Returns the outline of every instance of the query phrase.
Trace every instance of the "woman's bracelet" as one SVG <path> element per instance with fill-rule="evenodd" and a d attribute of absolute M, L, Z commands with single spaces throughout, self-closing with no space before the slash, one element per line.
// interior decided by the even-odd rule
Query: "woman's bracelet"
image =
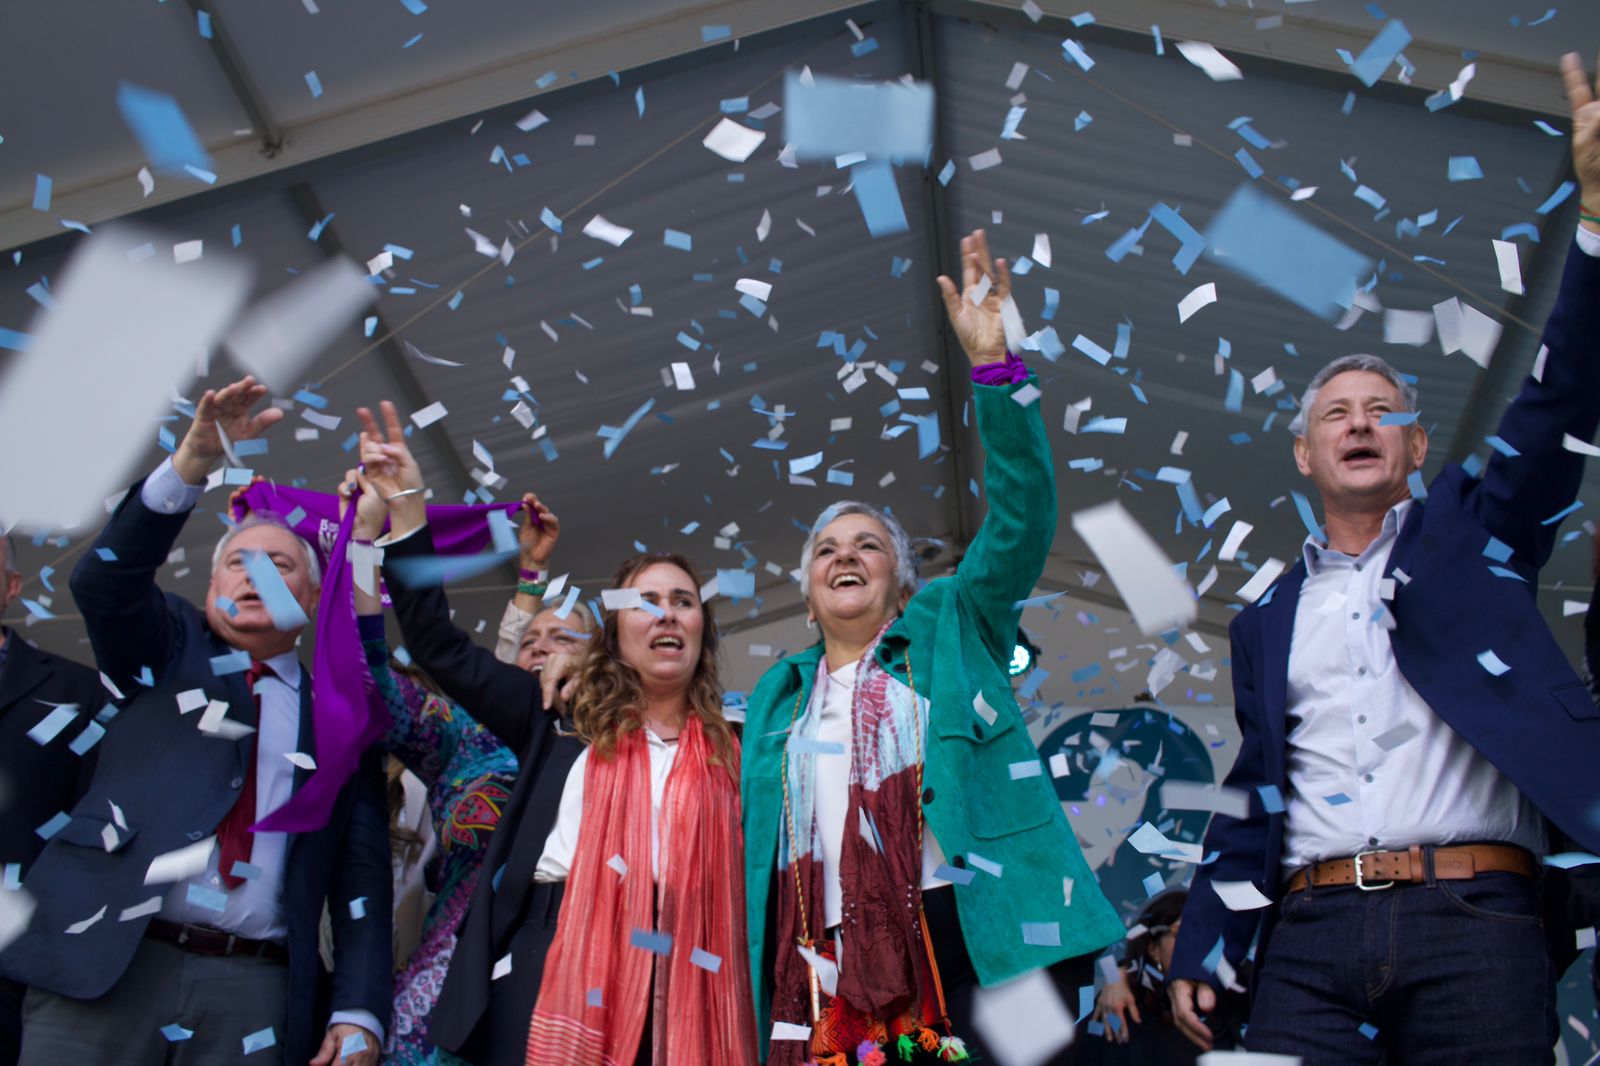
<path fill-rule="evenodd" d="M 547 590 L 547 583 L 542 581 L 534 582 L 519 580 L 517 587 L 517 592 L 538 598 L 542 598 Z"/>
<path fill-rule="evenodd" d="M 1585 221 L 1597 224 L 1600 224 L 1600 215 L 1591 214 L 1580 208 L 1579 221 Z"/>
<path fill-rule="evenodd" d="M 521 581 L 532 583 L 543 583 L 547 581 L 549 572 L 541 568 L 537 569 L 532 569 L 525 567 L 519 567 L 519 577 Z"/>
<path fill-rule="evenodd" d="M 394 494 L 383 497 L 385 503 L 404 497 L 421 494 L 425 492 L 424 487 L 416 487 L 398 491 Z"/>

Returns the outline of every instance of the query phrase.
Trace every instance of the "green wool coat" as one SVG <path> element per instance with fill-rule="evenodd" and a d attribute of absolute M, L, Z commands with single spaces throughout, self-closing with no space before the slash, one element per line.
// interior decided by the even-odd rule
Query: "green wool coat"
<path fill-rule="evenodd" d="M 1023 384 L 974 387 L 978 426 L 986 454 L 985 484 L 990 511 L 955 574 L 929 582 L 912 599 L 876 649 L 880 664 L 903 681 L 908 653 L 915 690 L 931 700 L 923 782 L 925 817 L 950 865 L 975 870 L 971 884 L 954 886 L 963 935 L 981 985 L 988 986 L 1067 958 L 1097 951 L 1123 938 L 1124 927 L 1091 873 L 1016 704 L 1007 670 L 1020 621 L 1016 602 L 1030 596 L 1054 536 L 1056 517 L 1054 473 L 1038 401 L 1022 406 L 1011 399 Z M 768 942 L 768 915 L 783 824 L 782 753 L 796 700 L 808 701 L 823 647 L 819 643 L 774 665 L 762 676 L 747 705 L 741 786 L 746 857 L 747 921 L 758 1025 L 764 1061 L 776 952 L 794 948 Z M 996 717 L 990 725 L 974 706 L 979 693 Z M 1015 776 L 1013 767 L 1040 767 L 1034 776 Z"/>

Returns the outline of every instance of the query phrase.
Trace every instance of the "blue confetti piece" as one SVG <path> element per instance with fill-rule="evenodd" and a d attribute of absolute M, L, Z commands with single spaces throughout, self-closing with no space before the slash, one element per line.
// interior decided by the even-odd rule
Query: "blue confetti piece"
<path fill-rule="evenodd" d="M 1048 947 L 1060 947 L 1060 926 L 1058 922 L 1022 922 L 1021 926 L 1022 938 L 1025 945 Z"/>
<path fill-rule="evenodd" d="M 1080 333 L 1075 338 L 1072 347 L 1102 366 L 1107 365 L 1112 357 L 1111 353 Z"/>
<path fill-rule="evenodd" d="M 908 231 L 909 225 L 891 167 L 885 160 L 860 164 L 852 169 L 853 191 L 871 236 L 875 238 Z"/>
<path fill-rule="evenodd" d="M 35 829 L 35 833 L 43 840 L 49 840 L 71 822 L 71 816 L 64 812 L 58 812 L 44 823 Z"/>
<path fill-rule="evenodd" d="M 702 25 L 701 30 L 702 43 L 710 43 L 731 38 L 731 27 L 727 25 Z"/>
<path fill-rule="evenodd" d="M 1483 179 L 1484 175 L 1481 166 L 1475 156 L 1453 156 L 1448 159 L 1447 174 L 1448 180 L 1452 183 Z"/>
<path fill-rule="evenodd" d="M 1491 535 L 1483 551 L 1483 555 L 1497 562 L 1506 562 L 1512 554 L 1512 548 Z"/>
<path fill-rule="evenodd" d="M 1381 416 L 1379 422 L 1379 426 L 1404 425 L 1416 424 L 1418 418 L 1418 412 L 1388 412 Z"/>
<path fill-rule="evenodd" d="M 125 82 L 118 83 L 117 104 L 124 120 L 139 141 L 146 159 L 159 172 L 180 172 L 190 165 L 210 171 L 213 162 L 176 100 L 169 95 Z"/>
<path fill-rule="evenodd" d="M 1379 1031 L 1378 1028 L 1369 1023 L 1363 1023 L 1357 1028 L 1360 1034 L 1369 1040 L 1374 1040 Z"/>
<path fill-rule="evenodd" d="M 720 957 L 696 947 L 691 951 L 690 964 L 713 973 L 719 973 L 722 962 Z"/>
<path fill-rule="evenodd" d="M 0 327 L 0 348 L 14 351 L 23 352 L 28 350 L 32 341 L 31 335 Z"/>
<path fill-rule="evenodd" d="M 875 37 L 869 37 L 851 45 L 851 53 L 856 58 L 860 58 L 878 50 L 879 44 Z"/>
<path fill-rule="evenodd" d="M 1297 491 L 1292 491 L 1291 495 L 1298 515 L 1309 535 L 1320 541 L 1325 540 L 1321 526 L 1316 521 L 1315 516 L 1308 499 L 1302 494 Z"/>
<path fill-rule="evenodd" d="M 1224 400 L 1225 410 L 1235 413 L 1242 413 L 1242 407 L 1244 384 L 1244 379 L 1242 374 L 1239 370 L 1230 368 L 1230 376 Z"/>
<path fill-rule="evenodd" d="M 672 940 L 671 934 L 663 932 L 655 932 L 634 928 L 630 934 L 630 945 L 664 957 L 670 955 Z"/>
<path fill-rule="evenodd" d="M 1351 72 L 1366 86 L 1372 87 L 1412 40 L 1412 36 L 1402 22 L 1397 19 L 1386 23 L 1374 38 L 1350 65 Z"/>
<path fill-rule="evenodd" d="M 386 569 L 392 570 L 397 578 L 409 587 L 429 587 L 449 584 L 485 573 L 497 567 L 518 553 L 490 553 L 473 556 L 416 556 L 392 559 L 386 562 Z"/>
<path fill-rule="evenodd" d="M 1272 785 L 1257 786 L 1257 792 L 1261 799 L 1264 811 L 1269 814 L 1283 813 L 1286 809 L 1279 787 Z"/>
<path fill-rule="evenodd" d="M 1093 121 L 1092 115 L 1085 111 L 1080 111 L 1074 120 L 1074 131 L 1077 132 L 1081 131 L 1090 125 Z"/>
<path fill-rule="evenodd" d="M 975 871 L 970 869 L 957 868 L 942 863 L 935 869 L 933 876 L 950 882 L 957 885 L 965 886 L 971 884 L 976 875 Z"/>
<path fill-rule="evenodd" d="M 736 98 L 725 98 L 720 101 L 720 111 L 724 114 L 741 114 L 749 111 L 749 97 L 738 97 Z"/>
<path fill-rule="evenodd" d="M 786 746 L 791 753 L 813 755 L 845 755 L 845 749 L 842 742 L 834 741 L 825 741 L 810 737 L 795 736 L 790 738 Z"/>
<path fill-rule="evenodd" d="M 1086 11 L 1074 16 L 1069 20 L 1075 28 L 1095 23 L 1095 16 L 1091 13 Z"/>
<path fill-rule="evenodd" d="M 51 178 L 42 174 L 36 174 L 35 190 L 32 205 L 35 210 L 43 212 L 49 212 L 52 196 L 53 182 Z"/>
<path fill-rule="evenodd" d="M 1574 502 L 1546 519 L 1542 520 L 1541 525 L 1553 525 L 1558 523 L 1571 514 L 1583 507 L 1582 501 L 1574 501 Z"/>
<path fill-rule="evenodd" d="M 640 86 L 636 88 L 635 99 L 638 117 L 642 118 L 645 112 L 646 105 L 643 87 Z"/>
<path fill-rule="evenodd" d="M 1223 938 L 1219 936 L 1211 949 L 1203 959 L 1201 965 L 1206 972 L 1214 974 L 1223 960 L 1224 946 Z"/>
<path fill-rule="evenodd" d="M 545 89 L 556 81 L 558 77 L 556 73 L 552 71 L 548 71 L 535 80 L 536 89 Z"/>
<path fill-rule="evenodd" d="M 420 15 L 424 13 L 428 10 L 427 4 L 421 0 L 400 0 L 403 6 L 413 15 Z"/>
<path fill-rule="evenodd" d="M 607 440 L 603 450 L 604 457 L 608 459 L 613 455 L 622 441 L 638 423 L 654 406 L 655 401 L 652 397 L 634 411 L 611 439 Z"/>
<path fill-rule="evenodd" d="M 1561 137 L 1565 134 L 1542 119 L 1536 119 L 1532 123 L 1543 132 L 1552 137 Z"/>
<path fill-rule="evenodd" d="M 1407 480 L 1408 487 L 1411 497 L 1418 500 L 1424 500 L 1428 497 L 1427 490 L 1420 471 L 1412 471 Z"/>
<path fill-rule="evenodd" d="M 160 1028 L 159 1032 L 168 1042 L 178 1042 L 190 1039 L 193 1035 L 193 1030 L 188 1029 L 176 1023 L 172 1023 Z"/>
<path fill-rule="evenodd" d="M 274 1031 L 271 1027 L 248 1034 L 242 1038 L 243 1053 L 247 1055 L 275 1046 L 277 1042 Z"/>
<path fill-rule="evenodd" d="M 1263 168 L 1256 162 L 1246 148 L 1240 148 L 1234 154 L 1234 158 L 1252 179 L 1259 178 L 1264 172 Z"/>
<path fill-rule="evenodd" d="M 275 563 L 265 552 L 245 549 L 240 554 L 247 575 L 272 620 L 274 627 L 282 633 L 300 629 L 308 624 L 309 618 L 288 588 Z"/>
<path fill-rule="evenodd" d="M 1100 675 L 1102 667 L 1098 661 L 1093 664 L 1071 673 L 1071 678 L 1074 683 L 1081 684 L 1086 682 Z"/>
<path fill-rule="evenodd" d="M 1180 274 L 1186 274 L 1207 246 L 1207 240 L 1173 209 L 1164 203 L 1158 203 L 1150 210 L 1150 219 L 1180 241 L 1180 251 L 1172 258 L 1173 265 Z"/>
<path fill-rule="evenodd" d="M 261 868 L 242 860 L 235 860 L 230 874 L 234 877 L 246 880 L 259 880 L 264 876 L 264 872 Z"/>
<path fill-rule="evenodd" d="M 753 571 L 738 569 L 719 569 L 716 575 L 719 594 L 734 599 L 749 598 L 755 596 L 755 575 Z"/>
<path fill-rule="evenodd" d="M 369 1048 L 365 1032 L 356 1032 L 346 1036 L 341 1045 L 340 1052 L 340 1061 L 364 1052 Z"/>
<path fill-rule="evenodd" d="M 1576 186 L 1573 181 L 1569 180 L 1563 182 L 1536 210 L 1536 214 L 1545 216 L 1566 200 L 1575 190 Z"/>
<path fill-rule="evenodd" d="M 367 897 L 362 896 L 354 898 L 349 901 L 348 908 L 350 916 L 353 920 L 363 920 L 366 916 L 366 901 Z"/>
<path fill-rule="evenodd" d="M 209 660 L 211 669 L 214 676 L 222 677 L 237 673 L 248 672 L 252 661 L 248 652 L 240 650 L 213 657 Z M 144 682 L 147 687 L 153 685 L 153 680 Z"/>
<path fill-rule="evenodd" d="M 668 247 L 685 251 L 692 251 L 692 238 L 690 234 L 672 229 L 666 228 L 663 235 L 663 244 Z"/>
<path fill-rule="evenodd" d="M 1155 55 L 1160 56 L 1164 56 L 1164 42 L 1160 28 L 1158 24 L 1152 24 L 1151 29 L 1154 45 Z"/>
<path fill-rule="evenodd" d="M 186 889 L 186 902 L 191 905 L 220 914 L 225 911 L 228 897 L 226 893 L 202 884 L 190 883 Z"/>
<path fill-rule="evenodd" d="M 315 71 L 309 71 L 305 73 L 304 78 L 313 98 L 319 98 L 322 94 L 323 90 L 319 77 Z"/>
<path fill-rule="evenodd" d="M 946 164 L 941 170 L 938 176 L 938 179 L 941 186 L 948 186 L 950 181 L 956 173 L 956 167 L 953 160 L 947 160 Z"/>
<path fill-rule="evenodd" d="M 1507 457 L 1513 458 L 1522 454 L 1516 448 L 1497 435 L 1485 437 L 1487 443 L 1496 451 Z"/>
<path fill-rule="evenodd" d="M 1324 802 L 1332 806 L 1341 806 L 1352 802 L 1350 798 L 1342 792 L 1338 792 L 1323 797 Z"/>
<path fill-rule="evenodd" d="M 419 42 L 425 34 L 419 33 L 414 36 L 402 44 L 402 49 L 408 49 Z"/>
<path fill-rule="evenodd" d="M 1213 219 L 1206 234 L 1215 261 L 1264 286 L 1303 309 L 1325 320 L 1334 320 L 1352 303 L 1359 280 L 1371 274 L 1374 262 L 1330 236 L 1295 212 L 1248 183 L 1239 187 Z"/>
<path fill-rule="evenodd" d="M 1526 579 L 1514 571 L 1501 566 L 1491 566 L 1487 569 L 1497 577 L 1506 578 L 1526 582 Z M 1375 614 L 1374 621 L 1378 617 Z"/>
<path fill-rule="evenodd" d="M 1147 897 L 1153 897 L 1161 893 L 1166 888 L 1161 872 L 1152 872 L 1141 881 Z"/>

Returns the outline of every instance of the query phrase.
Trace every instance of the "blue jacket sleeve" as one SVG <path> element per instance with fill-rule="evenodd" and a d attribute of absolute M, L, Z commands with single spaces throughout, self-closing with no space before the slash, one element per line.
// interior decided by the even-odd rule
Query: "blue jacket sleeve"
<path fill-rule="evenodd" d="M 388 1029 L 392 1004 L 392 880 L 387 799 L 380 754 L 369 748 L 350 786 L 356 790 L 342 848 L 335 862 L 328 901 L 334 941 L 331 1007 L 334 1011 L 356 1009 L 368 1010 Z M 364 917 L 352 917 L 349 902 L 365 896 Z"/>
<path fill-rule="evenodd" d="M 1497 450 L 1492 454 L 1480 483 L 1467 500 L 1485 527 L 1535 569 L 1543 566 L 1553 551 L 1560 523 L 1542 524 L 1577 498 L 1585 457 L 1562 447 L 1565 434 L 1589 442 L 1600 423 L 1600 269 L 1600 258 L 1589 256 L 1575 245 L 1569 251 L 1558 298 L 1542 337 L 1548 353 L 1541 381 L 1530 376 L 1503 415 L 1497 434 L 1519 454 L 1510 457 Z"/>
<path fill-rule="evenodd" d="M 131 488 L 93 544 L 74 567 L 69 587 L 83 618 L 99 668 L 125 691 L 145 666 L 159 676 L 178 651 L 174 644 L 177 630 L 169 614 L 169 607 L 155 580 L 156 571 L 165 562 L 190 512 L 162 515 L 145 507 L 140 497 L 142 481 Z"/>
<path fill-rule="evenodd" d="M 1261 731 L 1261 708 L 1255 690 L 1252 656 L 1256 651 L 1241 636 L 1243 616 L 1230 625 L 1232 669 L 1237 720 L 1242 734 L 1240 751 L 1223 785 L 1249 794 L 1250 815 L 1243 819 L 1215 813 L 1204 836 L 1204 855 L 1218 854 L 1215 861 L 1198 867 L 1185 904 L 1169 976 L 1207 982 L 1221 988 L 1213 970 L 1204 965 L 1221 939 L 1223 956 L 1236 970 L 1251 945 L 1261 912 L 1228 910 L 1211 885 L 1212 881 L 1252 881 L 1270 900 L 1279 898 L 1279 884 L 1275 877 L 1262 884 L 1271 822 L 1257 789 L 1267 784 Z"/>

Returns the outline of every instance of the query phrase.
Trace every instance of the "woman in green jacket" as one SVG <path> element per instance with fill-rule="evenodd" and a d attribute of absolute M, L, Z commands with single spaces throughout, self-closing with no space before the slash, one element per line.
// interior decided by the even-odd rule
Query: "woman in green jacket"
<path fill-rule="evenodd" d="M 1091 955 L 1123 937 L 1122 925 L 1087 867 L 1013 697 L 1007 669 L 1019 624 L 1016 603 L 1032 594 L 1054 534 L 1056 507 L 1051 458 L 1031 376 L 1006 346 L 1000 311 L 1011 285 L 1005 261 L 991 262 L 982 230 L 962 240 L 963 293 L 945 276 L 939 279 L 950 321 L 971 362 L 990 511 L 955 574 L 921 586 L 909 538 L 895 519 L 865 504 L 843 501 L 822 511 L 804 544 L 800 573 L 810 618 L 821 629 L 822 641 L 765 673 L 749 700 L 742 782 L 749 934 L 759 1032 L 772 1035 L 766 1058 L 782 1066 L 876 1064 L 904 1057 L 934 1061 L 991 1058 L 970 1025 L 973 990 L 1045 966 L 1076 1008 L 1076 987 L 1092 983 Z"/>

